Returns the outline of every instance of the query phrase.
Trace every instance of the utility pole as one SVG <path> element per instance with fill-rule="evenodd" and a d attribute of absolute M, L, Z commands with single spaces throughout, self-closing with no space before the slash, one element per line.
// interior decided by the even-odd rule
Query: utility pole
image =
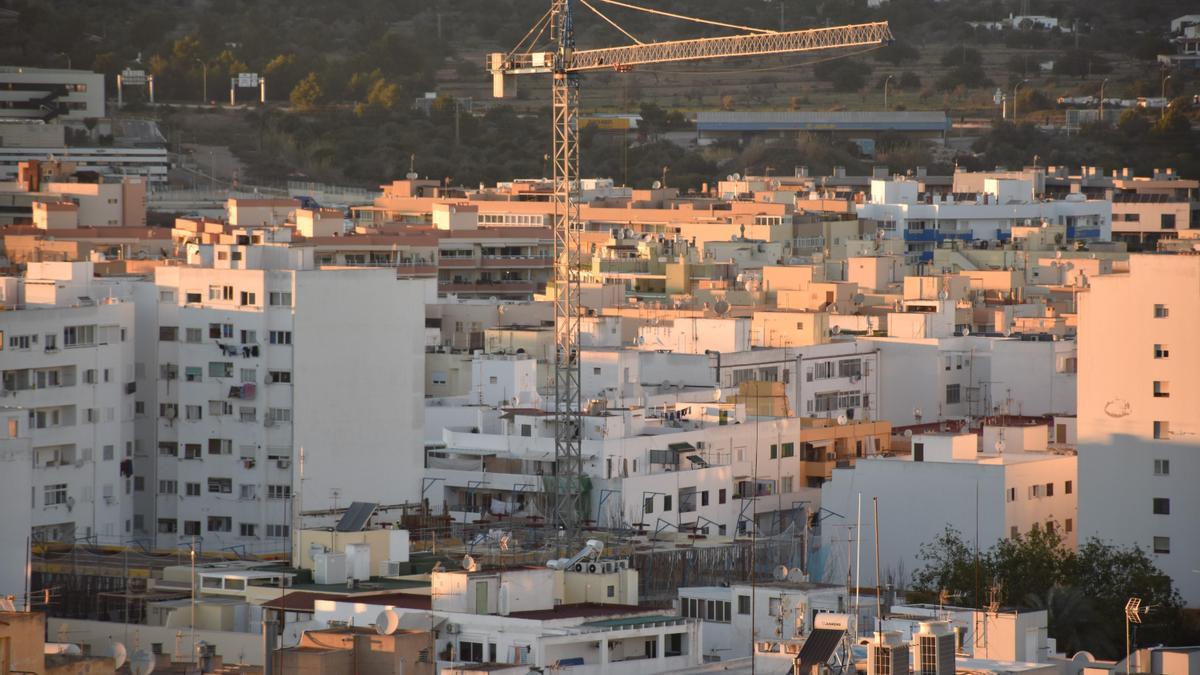
<path fill-rule="evenodd" d="M 1018 119 L 1017 114 L 1017 92 L 1019 87 L 1023 84 L 1027 83 L 1028 79 L 1023 79 L 1016 83 L 1013 88 L 1012 105 L 1012 114 L 1014 125 Z"/>
<path fill-rule="evenodd" d="M 208 102 L 207 77 L 207 65 L 201 58 L 196 58 L 195 61 L 199 63 L 202 67 L 202 105 L 206 105 Z"/>
<path fill-rule="evenodd" d="M 1167 80 L 1171 79 L 1172 75 L 1164 72 L 1164 76 L 1161 82 L 1161 94 L 1162 104 L 1160 112 L 1160 118 L 1165 117 L 1165 113 L 1167 109 L 1166 86 Z"/>
<path fill-rule="evenodd" d="M 894 79 L 894 76 L 889 74 L 884 81 L 884 93 L 884 110 L 887 111 L 890 109 L 888 105 L 888 95 L 889 91 L 888 87 L 891 80 Z"/>
<path fill-rule="evenodd" d="M 1105 78 L 1102 82 L 1100 88 L 1099 117 L 1099 123 L 1104 126 L 1104 112 L 1105 98 L 1104 93 L 1105 87 L 1109 78 Z"/>

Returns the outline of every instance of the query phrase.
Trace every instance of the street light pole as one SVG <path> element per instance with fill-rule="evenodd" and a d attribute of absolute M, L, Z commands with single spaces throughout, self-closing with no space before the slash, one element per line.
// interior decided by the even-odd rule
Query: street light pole
<path fill-rule="evenodd" d="M 884 110 L 887 111 L 889 110 L 888 101 L 888 86 L 890 82 L 894 76 L 889 74 L 884 81 Z"/>
<path fill-rule="evenodd" d="M 1099 117 L 1099 121 L 1102 125 L 1104 122 L 1104 104 L 1105 100 L 1104 95 L 1104 90 L 1108 80 L 1106 77 L 1102 82 L 1100 88 Z"/>
<path fill-rule="evenodd" d="M 1167 108 L 1166 95 L 1165 89 L 1167 80 L 1171 79 L 1172 75 L 1164 73 L 1161 83 L 1161 93 L 1162 105 L 1160 114 L 1160 118 L 1165 117 L 1165 113 Z"/>
<path fill-rule="evenodd" d="M 199 63 L 202 67 L 203 96 L 202 101 L 202 105 L 208 103 L 207 82 L 207 64 L 198 57 L 194 60 Z"/>
<path fill-rule="evenodd" d="M 56 55 L 65 57 L 68 65 L 68 70 L 73 70 L 71 57 L 68 53 L 64 52 L 58 52 Z"/>
<path fill-rule="evenodd" d="M 1016 83 L 1013 88 L 1012 104 L 1013 118 L 1013 123 L 1016 124 L 1018 120 L 1017 93 L 1020 86 L 1028 82 L 1028 79 L 1023 79 Z"/>

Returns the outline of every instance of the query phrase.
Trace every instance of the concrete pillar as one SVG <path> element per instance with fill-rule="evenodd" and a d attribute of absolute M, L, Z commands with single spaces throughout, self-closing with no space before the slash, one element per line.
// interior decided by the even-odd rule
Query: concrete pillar
<path fill-rule="evenodd" d="M 606 666 L 609 662 L 609 641 L 607 638 L 603 638 L 600 642 L 599 650 L 600 648 L 599 662 L 601 666 Z"/>

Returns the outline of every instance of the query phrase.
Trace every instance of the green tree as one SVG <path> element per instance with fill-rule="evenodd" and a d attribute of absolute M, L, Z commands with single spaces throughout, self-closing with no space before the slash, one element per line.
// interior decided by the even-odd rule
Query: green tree
<path fill-rule="evenodd" d="M 983 59 L 982 55 L 977 49 L 962 45 L 951 48 L 942 54 L 941 61 L 942 65 L 951 67 L 965 65 L 973 65 L 978 66 L 982 65 Z"/>
<path fill-rule="evenodd" d="M 1047 610 L 1050 637 L 1055 638 L 1057 648 L 1067 654 L 1071 654 L 1097 644 L 1100 639 L 1098 622 L 1094 606 L 1089 596 L 1078 588 L 1054 584 L 1042 594 L 1032 594 L 1026 597 L 1024 604 L 1031 609 Z"/>
<path fill-rule="evenodd" d="M 311 72 L 296 85 L 291 92 L 289 99 L 293 107 L 300 111 L 309 111 L 314 109 L 321 101 L 323 97 L 323 91 L 315 72 Z"/>

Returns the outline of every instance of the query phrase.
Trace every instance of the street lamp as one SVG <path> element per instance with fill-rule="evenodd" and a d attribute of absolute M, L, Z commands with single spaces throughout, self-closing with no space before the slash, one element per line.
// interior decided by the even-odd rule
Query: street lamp
<path fill-rule="evenodd" d="M 1023 79 L 1013 85 L 1012 107 L 1014 124 L 1016 124 L 1018 120 L 1017 109 L 1017 92 L 1020 86 L 1028 82 L 1028 79 Z"/>
<path fill-rule="evenodd" d="M 54 55 L 59 56 L 63 56 L 66 58 L 68 66 L 68 70 L 73 70 L 71 56 L 65 52 L 59 52 Z"/>
<path fill-rule="evenodd" d="M 200 58 L 193 59 L 202 66 L 202 72 L 203 92 L 202 105 L 208 103 L 207 84 L 207 64 Z"/>
<path fill-rule="evenodd" d="M 1167 108 L 1166 95 L 1165 89 L 1167 80 L 1171 79 L 1172 75 L 1165 72 L 1161 82 L 1161 101 L 1162 105 L 1160 115 L 1160 117 L 1165 117 L 1165 113 Z"/>
<path fill-rule="evenodd" d="M 885 111 L 889 110 L 888 101 L 888 86 L 890 82 L 895 76 L 889 74 L 885 79 L 883 88 L 884 90 L 884 109 Z"/>
<path fill-rule="evenodd" d="M 1106 77 L 1102 82 L 1100 88 L 1099 117 L 1099 121 L 1102 125 L 1104 122 L 1104 90 L 1108 80 Z"/>

